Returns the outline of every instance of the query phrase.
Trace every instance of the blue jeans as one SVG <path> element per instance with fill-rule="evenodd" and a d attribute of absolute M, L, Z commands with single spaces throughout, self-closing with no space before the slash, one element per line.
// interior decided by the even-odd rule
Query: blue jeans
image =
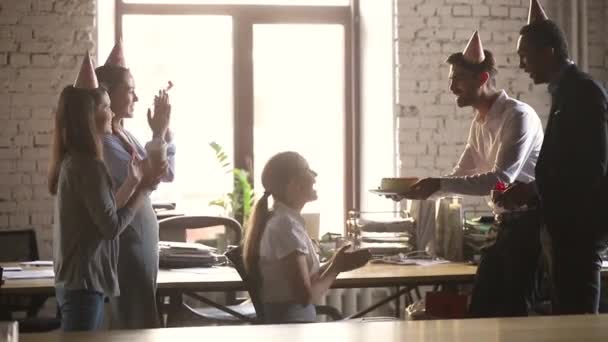
<path fill-rule="evenodd" d="M 63 331 L 80 331 L 97 330 L 102 326 L 104 315 L 104 296 L 100 292 L 82 289 L 72 290 L 61 288 L 56 288 L 55 292 L 61 315 L 61 327 Z"/>

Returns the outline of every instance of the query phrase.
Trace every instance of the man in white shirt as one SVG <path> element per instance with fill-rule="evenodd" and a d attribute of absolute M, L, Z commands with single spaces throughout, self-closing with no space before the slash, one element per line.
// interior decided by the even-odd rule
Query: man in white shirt
<path fill-rule="evenodd" d="M 464 51 L 450 56 L 447 61 L 450 65 L 450 89 L 456 96 L 458 107 L 473 107 L 475 114 L 465 149 L 452 173 L 444 177 L 423 179 L 414 185 L 405 197 L 412 199 L 426 199 L 435 194 L 457 194 L 481 196 L 488 195 L 500 183 L 506 185 L 516 182 L 528 183 L 534 180 L 534 170 L 543 139 L 543 131 L 541 122 L 535 111 L 528 105 L 509 97 L 504 90 L 496 90 L 494 77 L 497 72 L 491 52 L 483 49 L 479 35 L 475 32 Z M 527 315 L 530 297 L 533 291 L 540 251 L 539 232 L 540 223 L 536 209 L 529 206 L 522 206 L 512 211 L 499 213 L 495 208 L 499 225 L 499 232 L 496 242 L 485 250 L 478 270 L 469 313 L 475 317 L 520 316 Z"/>

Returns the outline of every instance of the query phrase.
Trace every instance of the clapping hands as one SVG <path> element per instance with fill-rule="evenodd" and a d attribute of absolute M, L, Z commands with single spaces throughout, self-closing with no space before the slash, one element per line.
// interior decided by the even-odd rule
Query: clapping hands
<path fill-rule="evenodd" d="M 148 119 L 148 123 L 152 131 L 155 138 L 159 137 L 165 139 L 169 134 L 169 128 L 171 112 L 171 105 L 169 100 L 169 96 L 166 90 L 159 90 L 158 95 L 155 96 L 154 101 L 154 110 L 148 109 L 147 115 Z"/>

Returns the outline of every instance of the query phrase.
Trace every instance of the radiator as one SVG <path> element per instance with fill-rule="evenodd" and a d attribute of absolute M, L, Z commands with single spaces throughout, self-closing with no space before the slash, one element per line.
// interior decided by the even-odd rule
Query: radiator
<path fill-rule="evenodd" d="M 353 288 L 351 289 L 332 289 L 324 296 L 319 304 L 330 305 L 340 310 L 345 317 L 354 314 L 371 306 L 381 300 L 389 296 L 394 290 L 390 288 Z M 366 317 L 387 316 L 395 317 L 395 302 L 391 301 L 367 314 Z"/>

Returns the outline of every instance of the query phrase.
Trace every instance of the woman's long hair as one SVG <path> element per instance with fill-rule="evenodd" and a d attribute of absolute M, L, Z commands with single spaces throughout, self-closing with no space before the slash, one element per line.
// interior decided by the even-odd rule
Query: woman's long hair
<path fill-rule="evenodd" d="M 67 154 L 75 154 L 87 156 L 97 159 L 102 160 L 102 156 L 101 143 L 97 131 L 95 123 L 95 103 L 92 90 L 76 88 L 70 85 L 64 88 L 60 96 L 55 117 L 55 127 L 53 131 L 51 158 L 48 173 L 48 187 L 51 194 L 57 195 L 58 180 L 62 162 Z"/>
<path fill-rule="evenodd" d="M 256 272 L 259 259 L 259 251 L 262 237 L 268 221 L 272 214 L 268 207 L 268 198 L 272 195 L 274 200 L 284 201 L 288 183 L 296 174 L 297 169 L 304 159 L 302 156 L 295 152 L 288 151 L 274 155 L 266 164 L 262 172 L 262 184 L 265 190 L 263 195 L 257 202 L 254 208 L 248 224 L 245 236 L 243 250 L 243 259 L 245 268 L 248 273 Z"/>

